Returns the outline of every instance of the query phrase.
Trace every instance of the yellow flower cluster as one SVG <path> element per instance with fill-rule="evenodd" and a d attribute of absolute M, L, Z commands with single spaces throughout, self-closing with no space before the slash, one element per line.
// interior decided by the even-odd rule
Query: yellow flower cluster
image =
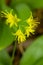
<path fill-rule="evenodd" d="M 35 30 L 35 28 L 39 25 L 37 24 L 41 24 L 38 22 L 37 23 L 35 19 L 34 21 L 32 14 L 30 17 L 31 18 L 29 18 L 26 20 L 29 26 L 26 26 L 25 28 L 26 32 L 25 30 L 25 36 L 26 34 L 28 38 L 30 35 L 30 33 L 34 34 Z"/>
<path fill-rule="evenodd" d="M 39 23 L 40 22 L 36 22 L 33 18 L 32 13 L 31 15 L 26 21 L 27 24 L 28 22 L 28 26 L 24 27 L 25 29 L 25 33 L 22 32 L 21 29 L 19 29 L 14 33 L 12 34 L 15 35 L 17 37 L 18 43 L 22 42 L 26 40 L 26 34 L 28 38 L 30 35 L 30 33 L 34 34 L 35 30 L 35 29 Z M 5 15 L 6 21 L 7 26 L 9 23 L 10 27 L 11 27 L 15 26 L 13 25 L 17 26 L 17 23 L 21 21 L 18 17 L 17 19 L 17 15 L 14 16 L 12 13 L 12 9 L 9 14 L 9 12 L 3 12 L 3 11 L 1 12 Z"/>
<path fill-rule="evenodd" d="M 2 12 L 5 16 L 6 20 L 6 24 L 9 24 L 11 28 L 13 25 L 17 26 L 17 22 L 21 21 L 20 20 L 19 17 L 18 19 L 16 13 L 14 17 L 12 14 L 12 10 L 11 9 L 10 13 L 6 11 L 7 12 L 3 12 L 2 10 Z"/>

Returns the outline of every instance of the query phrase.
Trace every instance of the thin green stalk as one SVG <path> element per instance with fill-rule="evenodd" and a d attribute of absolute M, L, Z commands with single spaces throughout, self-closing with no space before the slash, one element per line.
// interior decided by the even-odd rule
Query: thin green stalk
<path fill-rule="evenodd" d="M 14 45 L 12 56 L 12 59 L 11 59 L 13 63 L 14 58 L 14 56 L 16 49 L 16 41 Z"/>

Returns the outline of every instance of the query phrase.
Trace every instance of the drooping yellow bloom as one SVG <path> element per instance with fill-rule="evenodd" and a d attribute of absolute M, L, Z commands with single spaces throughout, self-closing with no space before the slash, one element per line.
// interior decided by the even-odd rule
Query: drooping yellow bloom
<path fill-rule="evenodd" d="M 14 24 L 15 25 L 17 26 L 17 22 L 21 21 L 20 20 L 19 17 L 18 19 L 16 14 L 14 15 L 13 16 L 12 11 L 11 9 L 10 13 L 6 11 L 7 12 L 3 12 L 2 10 L 2 12 L 5 16 L 6 20 L 6 24 L 9 24 L 11 28 Z"/>
<path fill-rule="evenodd" d="M 25 35 L 23 34 L 21 30 L 16 30 L 18 31 L 14 34 L 12 35 L 16 35 L 18 40 L 18 43 L 25 41 L 26 39 Z"/>
<path fill-rule="evenodd" d="M 36 26 L 40 23 L 38 21 L 37 23 L 35 19 L 34 21 L 32 14 L 31 15 L 27 20 L 26 20 L 29 26 L 36 27 L 38 27 Z"/>
<path fill-rule="evenodd" d="M 30 35 L 30 33 L 34 34 L 35 30 L 35 29 L 38 25 L 40 23 L 35 21 L 37 20 L 34 20 L 32 15 L 31 14 L 30 18 L 29 18 L 26 20 L 29 26 L 26 26 L 25 29 L 25 36 L 26 34 L 28 38 Z"/>
<path fill-rule="evenodd" d="M 29 26 L 24 28 L 26 29 L 25 34 L 25 36 L 26 34 L 28 38 L 29 37 L 31 32 L 33 35 L 35 31 L 32 26 Z"/>

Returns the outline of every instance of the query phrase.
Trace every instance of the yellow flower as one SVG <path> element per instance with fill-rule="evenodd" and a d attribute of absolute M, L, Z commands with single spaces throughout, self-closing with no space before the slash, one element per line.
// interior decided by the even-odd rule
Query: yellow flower
<path fill-rule="evenodd" d="M 37 23 L 35 19 L 34 21 L 32 14 L 29 19 L 26 20 L 29 26 L 25 27 L 25 31 L 26 29 L 25 34 L 25 36 L 26 34 L 28 38 L 30 34 L 30 33 L 34 34 L 36 26 L 37 27 L 39 23 L 38 21 Z"/>
<path fill-rule="evenodd" d="M 10 13 L 6 11 L 7 12 L 3 12 L 2 10 L 2 13 L 6 16 L 4 17 L 8 19 L 6 19 L 6 24 L 9 24 L 11 28 L 14 24 L 15 25 L 17 26 L 17 22 L 21 21 L 20 20 L 19 17 L 18 19 L 16 14 L 14 15 L 13 16 L 12 11 L 11 9 Z"/>
<path fill-rule="evenodd" d="M 16 30 L 18 31 L 14 34 L 12 35 L 16 35 L 18 39 L 18 43 L 25 41 L 26 39 L 25 35 L 20 31 L 22 30 Z"/>
<path fill-rule="evenodd" d="M 36 26 L 41 23 L 38 22 L 37 23 L 35 19 L 34 21 L 32 14 L 31 14 L 30 18 L 29 18 L 26 20 L 29 26 L 36 27 L 38 27 Z"/>

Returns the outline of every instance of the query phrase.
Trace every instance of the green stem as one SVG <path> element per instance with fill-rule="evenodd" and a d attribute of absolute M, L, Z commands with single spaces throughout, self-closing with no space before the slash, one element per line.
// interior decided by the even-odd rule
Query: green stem
<path fill-rule="evenodd" d="M 11 59 L 13 63 L 14 58 L 14 56 L 16 49 L 16 41 L 14 45 L 12 56 L 12 59 Z"/>

